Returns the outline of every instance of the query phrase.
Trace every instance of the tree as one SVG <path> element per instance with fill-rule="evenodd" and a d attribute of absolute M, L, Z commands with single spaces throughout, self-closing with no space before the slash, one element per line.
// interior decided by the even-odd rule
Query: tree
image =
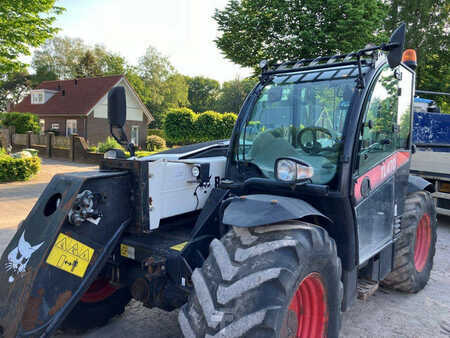
<path fill-rule="evenodd" d="M 9 73 L 4 80 L 0 80 L 0 112 L 8 110 L 8 103 L 15 104 L 19 103 L 24 97 L 27 93 L 31 85 L 31 79 L 30 75 L 26 72 L 17 72 L 13 73 Z"/>
<path fill-rule="evenodd" d="M 84 41 L 78 38 L 60 37 L 56 37 L 47 41 L 39 50 L 35 51 L 32 61 L 32 65 L 36 72 L 40 69 L 52 74 L 55 74 L 58 79 L 65 79 L 122 74 L 126 71 L 127 65 L 126 61 L 123 57 L 108 50 L 104 46 L 100 45 L 90 46 L 84 43 Z"/>
<path fill-rule="evenodd" d="M 8 112 L 0 115 L 1 126 L 7 127 L 14 126 L 15 128 L 15 132 L 19 134 L 23 134 L 28 131 L 32 131 L 37 134 L 40 130 L 39 121 L 37 116 L 33 114 L 29 113 L 13 112 Z"/>
<path fill-rule="evenodd" d="M 177 73 L 167 57 L 158 52 L 154 47 L 149 46 L 146 51 L 145 55 L 139 59 L 138 66 L 135 70 L 142 81 L 142 84 L 138 79 L 134 78 L 132 82 L 144 87 L 138 90 L 144 94 L 141 98 L 155 119 L 151 124 L 151 128 L 161 128 L 165 115 L 169 109 L 181 107 L 188 105 L 188 86 L 184 77 Z"/>
<path fill-rule="evenodd" d="M 250 92 L 257 82 L 257 78 L 249 78 L 242 80 L 236 77 L 236 79 L 223 83 L 220 93 L 220 96 L 217 103 L 217 111 L 224 113 L 226 112 L 230 112 L 238 114 L 241 107 L 246 97 Z"/>
<path fill-rule="evenodd" d="M 316 57 L 317 56 L 349 52 L 363 47 L 369 42 L 375 43 L 386 40 L 386 36 L 381 30 L 387 9 L 382 0 L 279 0 L 275 1 L 259 0 L 230 0 L 225 9 L 216 11 L 213 17 L 218 25 L 218 29 L 221 34 L 215 41 L 217 46 L 228 59 L 243 66 L 254 67 L 262 60 L 277 61 Z"/>
<path fill-rule="evenodd" d="M 55 16 L 62 12 L 64 8 L 54 6 L 55 0 L 36 0 L 32 1 L 26 0 L 1 0 L 0 5 L 0 74 L 6 74 L 23 69 L 25 65 L 18 59 L 20 55 L 30 55 L 30 47 L 37 47 L 54 34 L 58 30 L 52 26 L 55 20 Z"/>
<path fill-rule="evenodd" d="M 416 50 L 418 59 L 417 77 L 416 88 L 424 90 L 450 92 L 450 53 L 449 24 L 448 20 L 450 12 L 450 3 L 445 0 L 391 0 L 389 11 L 389 15 L 385 26 L 387 31 L 391 31 L 396 28 L 401 21 L 407 24 L 406 48 L 412 48 Z M 446 104 L 450 104 L 450 97 L 445 97 L 431 96 L 429 98 L 435 100 L 441 105 Z"/>
<path fill-rule="evenodd" d="M 219 82 L 213 79 L 208 78 L 200 76 L 194 77 L 185 77 L 189 87 L 188 92 L 188 99 L 190 104 L 190 108 L 197 113 L 201 113 L 205 111 L 214 109 L 216 105 L 218 97 L 220 90 L 220 86 Z"/>

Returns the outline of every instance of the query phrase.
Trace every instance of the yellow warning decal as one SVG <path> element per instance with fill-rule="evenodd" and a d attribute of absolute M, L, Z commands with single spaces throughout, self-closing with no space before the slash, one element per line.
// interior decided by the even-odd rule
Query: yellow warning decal
<path fill-rule="evenodd" d="M 180 243 L 171 247 L 170 248 L 174 250 L 181 251 L 182 251 L 188 242 L 184 242 Z"/>
<path fill-rule="evenodd" d="M 121 256 L 126 257 L 131 259 L 135 259 L 135 248 L 131 246 L 126 245 L 122 243 L 121 242 L 120 249 Z"/>
<path fill-rule="evenodd" d="M 60 233 L 46 261 L 46 263 L 60 269 L 82 278 L 83 278 L 91 259 L 92 259 L 94 253 L 94 249 L 64 234 Z"/>

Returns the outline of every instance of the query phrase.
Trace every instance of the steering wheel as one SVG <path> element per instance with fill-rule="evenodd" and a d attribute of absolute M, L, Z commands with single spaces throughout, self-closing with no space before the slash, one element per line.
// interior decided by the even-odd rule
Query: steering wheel
<path fill-rule="evenodd" d="M 324 150 L 330 149 L 333 147 L 323 147 L 321 143 L 317 141 L 317 136 L 319 132 L 324 134 L 329 135 L 330 139 L 333 139 L 332 133 L 328 129 L 320 127 L 306 127 L 299 132 L 297 136 L 297 143 L 302 149 L 304 152 L 312 154 L 316 154 Z M 306 139 L 306 137 L 309 133 L 311 136 Z"/>

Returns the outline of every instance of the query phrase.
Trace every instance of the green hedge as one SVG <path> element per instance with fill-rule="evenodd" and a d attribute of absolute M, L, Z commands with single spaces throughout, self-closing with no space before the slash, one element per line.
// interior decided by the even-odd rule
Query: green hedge
<path fill-rule="evenodd" d="M 155 135 L 161 137 L 161 138 L 165 138 L 164 130 L 160 129 L 148 129 L 147 132 L 147 136 Z"/>
<path fill-rule="evenodd" d="M 213 111 L 209 111 L 199 114 L 194 113 L 193 111 L 187 108 L 171 109 L 167 115 L 164 124 L 164 132 L 167 142 L 172 145 L 176 144 L 181 145 L 219 139 L 226 139 L 230 137 L 237 117 L 236 115 L 231 113 L 221 114 Z"/>
<path fill-rule="evenodd" d="M 6 154 L 0 154 L 0 182 L 21 181 L 27 180 L 30 178 L 40 170 L 41 161 L 39 157 L 19 158 L 14 158 Z"/>
<path fill-rule="evenodd" d="M 40 130 L 39 121 L 37 116 L 33 114 L 29 113 L 8 112 L 0 114 L 0 121 L 2 126 L 7 127 L 11 126 L 15 126 L 15 132 L 19 134 L 23 134 L 28 131 L 32 131 L 37 134 Z"/>

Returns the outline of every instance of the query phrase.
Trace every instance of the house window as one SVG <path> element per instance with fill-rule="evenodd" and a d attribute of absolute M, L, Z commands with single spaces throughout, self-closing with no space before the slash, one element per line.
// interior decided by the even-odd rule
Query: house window
<path fill-rule="evenodd" d="M 132 126 L 131 129 L 131 141 L 135 146 L 139 146 L 139 126 Z"/>
<path fill-rule="evenodd" d="M 39 122 L 40 130 L 40 134 L 43 135 L 45 131 L 45 119 L 40 119 Z"/>
<path fill-rule="evenodd" d="M 44 93 L 42 92 L 33 92 L 31 96 L 31 103 L 34 104 L 43 104 L 44 102 Z"/>
<path fill-rule="evenodd" d="M 52 123 L 51 125 L 51 129 L 54 130 L 58 130 L 59 128 L 59 123 Z"/>
<path fill-rule="evenodd" d="M 77 120 L 69 120 L 69 118 L 66 122 L 66 136 L 71 136 L 69 135 L 77 134 Z"/>

